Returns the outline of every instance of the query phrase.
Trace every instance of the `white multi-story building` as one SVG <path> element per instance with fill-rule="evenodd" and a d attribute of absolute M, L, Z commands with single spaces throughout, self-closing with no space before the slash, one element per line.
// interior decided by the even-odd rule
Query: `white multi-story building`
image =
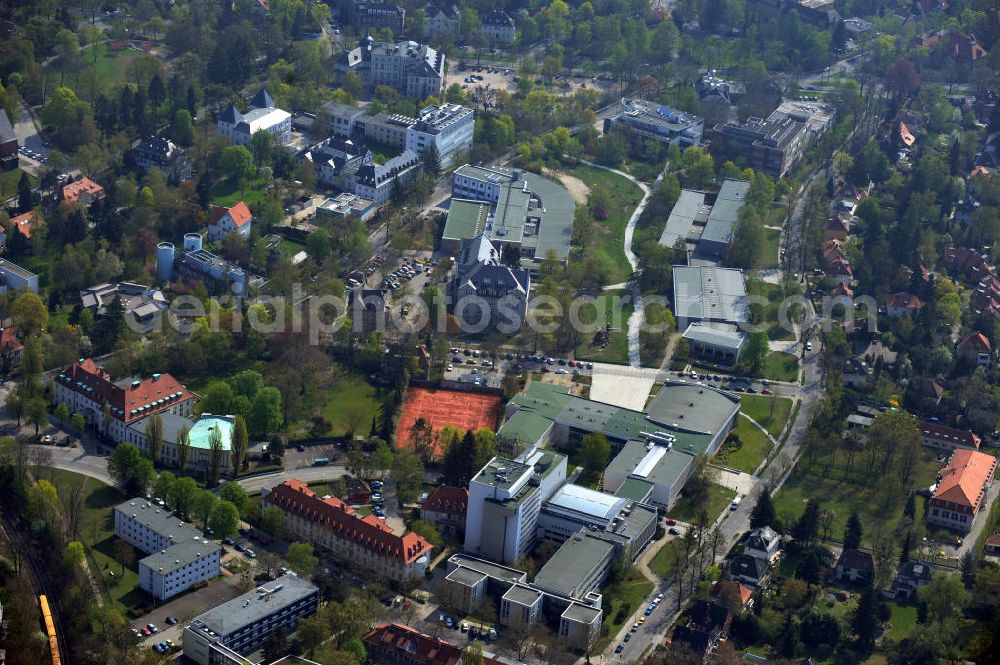
<path fill-rule="evenodd" d="M 368 163 L 361 166 L 357 170 L 355 174 L 345 174 L 345 189 L 364 198 L 372 201 L 378 205 L 385 203 L 391 198 L 395 187 L 401 187 L 412 181 L 418 174 L 421 162 L 420 158 L 416 153 L 406 150 L 401 154 L 388 160 L 385 164 Z"/>
<path fill-rule="evenodd" d="M 402 41 L 393 43 L 377 42 L 367 33 L 356 48 L 348 52 L 341 64 L 341 71 L 358 73 L 369 90 L 374 90 L 375 86 L 384 85 L 394 88 L 413 100 L 422 100 L 432 95 L 439 95 L 443 87 L 445 64 L 445 55 L 426 45 L 411 41 Z"/>
<path fill-rule="evenodd" d="M 310 543 L 353 565 L 365 568 L 388 579 L 399 581 L 422 578 L 432 556 L 432 546 L 426 539 L 412 532 L 399 536 L 373 515 L 360 517 L 345 503 L 334 497 L 320 499 L 301 481 L 290 479 L 266 491 L 263 498 L 264 507 L 276 506 L 284 512 L 286 529 L 297 539 Z"/>
<path fill-rule="evenodd" d="M 183 592 L 197 583 L 217 577 L 220 573 L 221 549 L 218 545 L 209 541 L 193 526 L 172 515 L 169 511 L 147 500 L 138 498 L 124 502 L 115 508 L 115 535 L 150 555 L 139 561 L 139 586 L 158 600 L 164 600 Z"/>
<path fill-rule="evenodd" d="M 261 89 L 250 102 L 250 110 L 243 115 L 234 105 L 230 105 L 220 116 L 217 124 L 219 133 L 234 143 L 240 145 L 249 145 L 252 137 L 257 131 L 268 131 L 274 139 L 282 145 L 288 145 L 291 141 L 292 118 L 290 113 L 276 107 L 274 101 L 265 89 Z"/>
<path fill-rule="evenodd" d="M 430 106 L 420 111 L 418 121 L 407 131 L 406 148 L 422 155 L 432 145 L 436 148 L 441 168 L 446 169 L 470 153 L 473 145 L 474 133 L 474 113 L 472 109 L 458 104 L 446 104 L 439 106 Z"/>
<path fill-rule="evenodd" d="M 0 259 L 0 294 L 6 293 L 10 290 L 15 290 L 26 289 L 34 293 L 38 293 L 39 285 L 38 276 L 31 272 L 5 259 Z"/>
<path fill-rule="evenodd" d="M 155 413 L 167 413 L 184 417 L 191 415 L 197 396 L 169 374 L 154 374 L 151 378 L 140 380 L 127 380 L 116 383 L 111 380 L 110 374 L 90 358 L 73 365 L 55 377 L 55 401 L 68 407 L 71 413 L 83 414 L 88 424 L 94 424 L 115 442 L 126 441 L 129 426 Z"/>
<path fill-rule="evenodd" d="M 318 610 L 319 590 L 313 583 L 289 573 L 213 608 L 194 618 L 189 626 L 185 628 L 183 637 L 184 655 L 199 665 L 240 665 L 250 662 L 245 657 L 261 647 L 267 638 L 280 627 L 287 634 L 295 631 L 301 618 L 313 615 Z"/>
<path fill-rule="evenodd" d="M 464 548 L 468 552 L 499 563 L 511 563 L 531 551 L 536 539 L 536 529 L 543 500 L 547 500 L 566 479 L 567 457 L 548 451 L 532 450 L 517 460 L 494 457 L 470 482 Z"/>

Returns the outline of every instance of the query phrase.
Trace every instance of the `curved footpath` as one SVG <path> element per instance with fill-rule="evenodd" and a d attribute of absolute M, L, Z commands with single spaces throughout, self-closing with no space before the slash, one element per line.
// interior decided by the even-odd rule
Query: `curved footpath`
<path fill-rule="evenodd" d="M 635 227 L 650 198 L 652 191 L 661 183 L 663 176 L 663 170 L 658 176 L 652 188 L 625 172 L 585 160 L 579 160 L 586 165 L 608 171 L 625 178 L 637 186 L 643 193 L 643 197 L 633 212 L 626 225 L 624 241 L 624 252 L 634 274 L 638 269 L 638 260 L 632 248 Z M 629 364 L 633 367 L 641 367 L 640 348 L 640 328 L 644 318 L 644 307 L 640 291 L 635 280 L 631 280 L 630 285 L 634 299 L 634 309 L 628 321 L 628 334 Z"/>

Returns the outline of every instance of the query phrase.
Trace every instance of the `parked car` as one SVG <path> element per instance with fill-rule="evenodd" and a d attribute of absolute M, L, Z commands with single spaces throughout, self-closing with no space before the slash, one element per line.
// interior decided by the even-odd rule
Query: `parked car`
<path fill-rule="evenodd" d="M 623 651 L 624 647 L 624 643 L 620 643 L 615 649 L 615 653 L 620 653 Z"/>
<path fill-rule="evenodd" d="M 248 548 L 244 550 L 244 555 L 249 558 L 251 559 L 255 559 L 257 555 L 256 554 L 252 549 Z"/>
<path fill-rule="evenodd" d="M 177 618 L 172 616 L 168 616 L 167 618 L 166 616 L 165 622 L 169 625 L 175 625 L 179 622 Z"/>
<path fill-rule="evenodd" d="M 149 623 L 146 626 L 152 634 L 155 634 L 159 632 L 158 628 L 155 624 Z"/>

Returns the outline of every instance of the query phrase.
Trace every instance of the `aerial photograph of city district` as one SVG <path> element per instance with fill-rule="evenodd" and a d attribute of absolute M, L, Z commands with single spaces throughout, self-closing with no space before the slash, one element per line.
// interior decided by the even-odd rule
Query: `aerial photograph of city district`
<path fill-rule="evenodd" d="M 0 0 L 0 665 L 987 665 L 1000 656 L 1000 0 Z"/>

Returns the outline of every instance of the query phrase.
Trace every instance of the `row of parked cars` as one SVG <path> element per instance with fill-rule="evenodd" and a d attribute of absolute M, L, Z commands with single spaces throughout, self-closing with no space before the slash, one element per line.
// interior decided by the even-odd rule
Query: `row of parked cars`
<path fill-rule="evenodd" d="M 445 625 L 448 629 L 460 629 L 462 633 L 467 633 L 471 639 L 496 640 L 498 636 L 496 628 L 492 626 L 482 626 L 459 620 L 444 613 L 439 613 L 439 621 Z"/>
<path fill-rule="evenodd" d="M 624 637 L 622 642 L 615 648 L 615 653 L 620 653 L 624 650 L 625 644 L 631 640 L 633 634 L 637 632 L 640 626 L 645 623 L 646 617 L 650 616 L 659 604 L 663 601 L 664 597 L 662 593 L 650 598 L 650 602 L 647 606 L 643 613 L 632 625 L 629 632 Z"/>
<path fill-rule="evenodd" d="M 28 148 L 24 146 L 19 146 L 19 152 L 25 156 L 34 159 L 42 164 L 46 164 L 48 160 L 47 156 L 42 153 Z"/>

